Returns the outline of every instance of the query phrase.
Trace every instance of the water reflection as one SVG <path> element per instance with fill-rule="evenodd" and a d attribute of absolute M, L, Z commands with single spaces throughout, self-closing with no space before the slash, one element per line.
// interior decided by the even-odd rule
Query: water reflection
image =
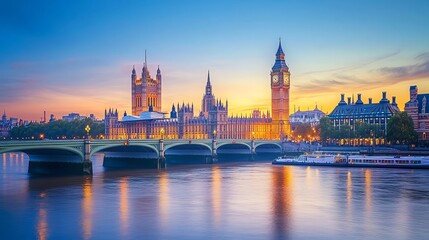
<path fill-rule="evenodd" d="M 214 166 L 212 169 L 212 198 L 211 196 L 212 202 L 212 210 L 215 226 L 218 227 L 220 223 L 221 217 L 221 203 L 222 201 L 221 196 L 222 198 L 221 191 L 221 179 L 222 181 L 221 171 L 219 166 Z"/>
<path fill-rule="evenodd" d="M 365 171 L 365 205 L 367 210 L 369 211 L 371 210 L 372 198 L 372 190 L 371 188 L 372 174 L 371 170 L 367 169 Z"/>
<path fill-rule="evenodd" d="M 347 207 L 349 213 L 351 209 L 352 193 L 352 180 L 351 173 L 349 170 L 347 173 L 347 191 L 346 189 L 347 195 Z"/>
<path fill-rule="evenodd" d="M 37 239 L 42 240 L 48 239 L 47 238 L 48 230 L 47 215 L 47 211 L 45 207 L 45 202 L 46 194 L 47 193 L 43 192 L 38 196 L 41 198 L 42 198 L 40 203 L 39 204 L 38 216 L 37 229 Z"/>
<path fill-rule="evenodd" d="M 122 236 L 126 236 L 128 232 L 129 222 L 128 223 L 129 217 L 129 202 L 128 194 L 129 188 L 128 177 L 121 177 L 119 185 L 119 194 L 120 200 L 119 204 L 120 210 L 119 208 L 120 216 L 120 227 Z"/>
<path fill-rule="evenodd" d="M 82 218 L 83 238 L 86 239 L 91 239 L 92 234 L 93 214 L 93 204 L 92 183 L 92 178 L 87 176 L 84 180 L 83 185 L 83 192 L 82 209 L 82 213 L 83 217 Z"/>
<path fill-rule="evenodd" d="M 2 156 L 3 162 L 2 167 L 3 165 L 3 172 L 6 172 L 6 164 L 7 158 L 6 157 L 6 153 L 3 153 Z"/>
<path fill-rule="evenodd" d="M 288 238 L 288 233 L 291 227 L 290 224 L 291 213 L 293 201 L 292 195 L 293 193 L 293 176 L 292 167 L 282 167 L 280 168 L 273 168 L 272 175 L 272 206 L 273 228 L 274 232 L 273 237 L 275 239 L 284 239 Z"/>
<path fill-rule="evenodd" d="M 168 172 L 166 171 L 161 171 L 159 177 L 159 209 L 160 219 L 162 227 L 166 227 L 168 225 L 169 203 L 170 199 L 169 198 L 169 185 Z"/>

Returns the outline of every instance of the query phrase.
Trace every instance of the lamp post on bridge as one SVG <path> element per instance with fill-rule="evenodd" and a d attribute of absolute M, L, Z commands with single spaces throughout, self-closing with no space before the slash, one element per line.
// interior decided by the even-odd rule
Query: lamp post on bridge
<path fill-rule="evenodd" d="M 92 175 L 93 171 L 92 170 L 92 163 L 90 159 L 90 131 L 91 129 L 89 125 L 88 124 L 85 128 L 86 134 L 87 132 L 87 137 L 84 141 L 84 153 L 83 170 L 84 174 L 91 175 Z"/>
<path fill-rule="evenodd" d="M 212 163 L 217 162 L 217 147 L 216 136 L 217 132 L 215 128 L 213 131 L 212 148 Z"/>
<path fill-rule="evenodd" d="M 159 153 L 158 166 L 159 170 L 161 168 L 166 168 L 166 164 L 164 152 L 164 135 L 165 131 L 164 128 L 161 128 L 160 133 L 161 136 L 159 140 Z"/>

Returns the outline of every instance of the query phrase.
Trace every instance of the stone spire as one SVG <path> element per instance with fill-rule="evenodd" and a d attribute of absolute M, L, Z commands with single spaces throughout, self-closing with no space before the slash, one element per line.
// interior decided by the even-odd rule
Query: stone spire
<path fill-rule="evenodd" d="M 282 49 L 281 40 L 280 38 L 279 40 L 279 44 L 278 49 L 276 53 L 276 58 L 275 63 L 272 68 L 272 70 L 285 68 L 288 69 L 288 67 L 285 61 L 285 55 Z"/>
<path fill-rule="evenodd" d="M 212 95 L 212 88 L 210 80 L 210 73 L 208 70 L 208 74 L 206 86 L 206 95 Z"/>
<path fill-rule="evenodd" d="M 284 57 L 285 55 L 282 49 L 281 42 L 281 38 L 279 38 L 279 44 L 278 49 L 276 53 L 276 59 L 284 60 Z"/>

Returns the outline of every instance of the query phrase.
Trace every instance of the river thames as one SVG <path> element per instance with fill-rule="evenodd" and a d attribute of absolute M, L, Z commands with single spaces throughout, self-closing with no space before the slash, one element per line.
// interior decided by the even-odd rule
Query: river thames
<path fill-rule="evenodd" d="M 291 166 L 274 166 L 269 162 L 234 162 L 214 164 L 184 165 L 167 166 L 166 170 L 125 170 L 107 171 L 102 166 L 102 155 L 93 156 L 94 175 L 90 177 L 32 177 L 27 174 L 28 160 L 26 154 L 16 153 L 0 154 L 0 222 L 2 239 L 426 239 L 429 234 L 429 170 L 309 167 Z"/>

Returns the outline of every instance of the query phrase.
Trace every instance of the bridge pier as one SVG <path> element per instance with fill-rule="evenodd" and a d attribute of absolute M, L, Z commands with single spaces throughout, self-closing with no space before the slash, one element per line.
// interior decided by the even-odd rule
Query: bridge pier
<path fill-rule="evenodd" d="M 92 167 L 92 163 L 90 157 L 90 141 L 89 139 L 85 139 L 84 142 L 84 153 L 83 170 L 83 174 L 88 175 L 92 175 L 93 173 Z"/>
<path fill-rule="evenodd" d="M 158 162 L 157 166 L 158 164 L 158 169 L 162 169 L 166 168 L 166 164 L 164 150 L 164 141 L 165 140 L 161 139 L 159 141 L 159 155 Z"/>
<path fill-rule="evenodd" d="M 255 160 L 256 154 L 255 142 L 253 138 L 251 141 L 251 160 Z"/>
<path fill-rule="evenodd" d="M 217 163 L 218 159 L 217 158 L 217 143 L 215 138 L 213 138 L 212 143 L 212 163 Z"/>

